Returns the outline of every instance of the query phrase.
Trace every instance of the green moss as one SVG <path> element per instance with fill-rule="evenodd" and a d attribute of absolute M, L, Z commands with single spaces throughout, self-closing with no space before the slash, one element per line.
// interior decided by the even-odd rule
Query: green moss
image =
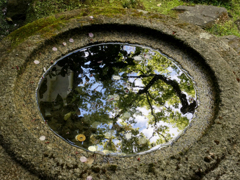
<path fill-rule="evenodd" d="M 63 22 L 59 22 L 62 20 L 60 19 L 56 19 L 55 16 L 49 16 L 51 17 L 43 18 L 28 24 L 18 29 L 10 34 L 7 38 L 11 40 L 12 44 L 12 47 L 15 47 L 25 40 L 27 38 L 33 35 L 38 33 L 42 34 L 46 34 L 46 32 L 50 33 L 52 34 L 54 30 L 58 30 L 62 27 L 59 25 L 63 25 Z"/>
<path fill-rule="evenodd" d="M 111 165 L 107 168 L 110 170 L 114 172 L 116 171 L 117 167 L 117 165 Z"/>
<path fill-rule="evenodd" d="M 55 31 L 60 29 L 65 26 L 65 22 L 73 18 L 79 18 L 83 16 L 98 15 L 103 15 L 111 17 L 118 15 L 122 15 L 126 14 L 126 10 L 122 8 L 89 8 L 87 9 L 83 9 L 82 11 L 76 10 L 64 14 L 62 13 L 44 18 L 39 19 L 22 27 L 11 33 L 8 37 L 11 41 L 12 43 L 12 47 L 15 47 L 25 40 L 27 38 L 35 34 L 39 34 L 43 36 L 44 37 L 50 37 L 53 35 L 55 35 Z"/>
<path fill-rule="evenodd" d="M 175 25 L 175 26 L 182 28 L 184 28 L 190 24 L 188 23 L 180 23 Z"/>
<path fill-rule="evenodd" d="M 207 32 L 208 30 L 208 32 L 217 36 L 221 36 L 234 35 L 240 37 L 240 34 L 236 24 L 231 20 L 228 21 L 224 23 L 219 24 L 215 24 L 210 28 L 206 29 Z"/>
<path fill-rule="evenodd" d="M 163 17 L 163 15 L 159 14 L 154 14 L 148 17 L 151 18 L 162 19 Z"/>
<path fill-rule="evenodd" d="M 99 173 L 101 169 L 98 167 L 92 167 L 92 171 L 96 173 Z"/>
<path fill-rule="evenodd" d="M 148 171 L 151 173 L 155 174 L 156 173 L 155 170 L 156 172 L 155 168 L 155 164 L 151 163 L 148 165 Z"/>

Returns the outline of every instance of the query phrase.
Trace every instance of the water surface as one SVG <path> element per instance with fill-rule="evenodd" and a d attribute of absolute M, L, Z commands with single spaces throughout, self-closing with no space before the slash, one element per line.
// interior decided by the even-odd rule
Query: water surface
<path fill-rule="evenodd" d="M 41 113 L 51 129 L 69 143 L 87 150 L 100 152 L 105 154 L 128 155 L 145 152 L 160 148 L 165 144 L 170 142 L 189 125 L 197 106 L 194 83 L 188 74 L 183 70 L 172 60 L 158 51 L 144 46 L 119 43 L 105 43 L 91 46 L 80 49 L 63 57 L 47 70 L 40 82 L 37 92 L 38 101 Z"/>

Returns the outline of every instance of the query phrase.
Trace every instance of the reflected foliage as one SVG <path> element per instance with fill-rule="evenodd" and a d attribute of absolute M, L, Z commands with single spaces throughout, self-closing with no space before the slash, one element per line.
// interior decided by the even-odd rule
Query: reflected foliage
<path fill-rule="evenodd" d="M 40 84 L 38 91 L 38 97 L 41 112 L 51 128 L 70 143 L 87 149 L 91 146 L 95 147 L 96 151 L 101 151 L 106 154 L 110 153 L 121 154 L 133 154 L 149 150 L 152 148 L 170 141 L 181 131 L 187 127 L 197 106 L 193 81 L 172 61 L 158 51 L 139 46 L 113 43 L 114 44 L 101 44 L 84 48 L 65 57 L 48 70 Z M 76 141 L 75 136 L 82 133 L 86 136 L 86 140 L 82 142 Z"/>

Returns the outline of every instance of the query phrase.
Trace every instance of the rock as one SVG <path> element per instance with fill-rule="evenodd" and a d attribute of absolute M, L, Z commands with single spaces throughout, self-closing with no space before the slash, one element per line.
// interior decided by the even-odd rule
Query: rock
<path fill-rule="evenodd" d="M 209 6 L 203 5 L 198 5 L 194 6 L 179 6 L 172 9 L 173 10 L 178 12 L 178 18 L 186 22 L 197 25 L 203 28 L 208 28 L 214 26 L 212 25 L 220 21 L 223 21 L 229 18 L 228 15 L 228 13 L 226 9 L 222 7 L 218 7 L 210 5 Z"/>
<path fill-rule="evenodd" d="M 240 33 L 240 19 L 239 19 L 234 22 L 237 26 Z"/>
<path fill-rule="evenodd" d="M 225 36 L 219 37 L 219 38 L 231 47 L 240 55 L 240 39 L 239 37 L 232 35 L 228 35 L 230 36 Z"/>
<path fill-rule="evenodd" d="M 27 10 L 29 6 L 29 4 L 33 1 L 31 0 L 20 1 L 18 0 L 8 0 L 7 7 L 7 12 L 6 16 L 12 18 L 13 20 L 16 19 L 25 19 L 26 17 Z"/>

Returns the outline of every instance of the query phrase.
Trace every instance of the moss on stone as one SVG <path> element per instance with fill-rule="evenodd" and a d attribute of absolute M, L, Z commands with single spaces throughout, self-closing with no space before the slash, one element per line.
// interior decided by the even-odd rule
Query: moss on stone
<path fill-rule="evenodd" d="M 114 172 L 116 171 L 117 167 L 117 165 L 111 164 L 113 165 L 109 165 L 108 169 Z"/>

